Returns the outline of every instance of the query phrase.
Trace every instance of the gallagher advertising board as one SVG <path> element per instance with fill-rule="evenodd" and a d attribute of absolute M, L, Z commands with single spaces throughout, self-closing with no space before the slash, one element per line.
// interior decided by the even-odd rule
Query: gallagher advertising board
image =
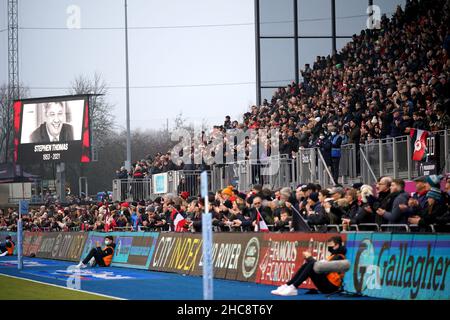
<path fill-rule="evenodd" d="M 350 254 L 349 258 L 352 262 L 350 271 L 346 273 L 345 282 L 346 290 L 374 297 L 408 300 L 450 299 L 450 277 L 449 273 L 450 261 L 450 236 L 442 234 L 400 234 L 361 233 L 349 235 L 347 244 Z"/>
<path fill-rule="evenodd" d="M 93 247 L 94 249 L 98 241 L 102 249 L 104 246 L 104 238 L 106 235 L 110 235 L 114 237 L 114 241 L 116 245 L 112 262 L 112 266 L 125 267 L 141 269 L 148 269 L 154 252 L 159 235 L 159 233 L 153 232 L 112 232 L 108 233 L 96 232 L 89 232 L 89 236 L 84 247 L 81 257 L 85 257 Z"/>

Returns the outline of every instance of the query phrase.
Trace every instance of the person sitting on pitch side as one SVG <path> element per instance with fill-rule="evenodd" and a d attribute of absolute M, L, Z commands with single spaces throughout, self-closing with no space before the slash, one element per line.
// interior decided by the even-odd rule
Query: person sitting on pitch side
<path fill-rule="evenodd" d="M 316 261 L 311 255 L 310 251 L 303 252 L 305 262 L 295 274 L 292 279 L 285 284 L 270 292 L 275 295 L 286 296 L 294 296 L 298 294 L 297 289 L 304 281 L 310 278 L 319 291 L 326 294 L 337 292 L 340 290 L 344 273 L 339 272 L 317 273 L 313 268 Z M 328 249 L 331 254 L 327 260 L 332 261 L 345 260 L 346 249 L 342 244 L 342 239 L 339 235 L 331 238 L 327 241 L 328 245 Z"/>
<path fill-rule="evenodd" d="M 98 240 L 96 243 L 96 247 L 91 249 L 85 259 L 80 262 L 77 266 L 79 268 L 86 268 L 91 259 L 95 260 L 93 266 L 97 265 L 101 267 L 107 267 L 111 264 L 114 253 L 115 245 L 114 240 L 112 236 L 106 236 L 104 242 L 106 246 L 102 249 Z"/>
<path fill-rule="evenodd" d="M 8 235 L 5 239 L 5 245 L 0 245 L 0 256 L 12 256 L 14 252 L 15 244 L 12 239 L 12 237 Z"/>

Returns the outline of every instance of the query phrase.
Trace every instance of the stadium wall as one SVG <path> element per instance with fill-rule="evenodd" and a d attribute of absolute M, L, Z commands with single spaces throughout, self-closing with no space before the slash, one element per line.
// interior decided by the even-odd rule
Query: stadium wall
<path fill-rule="evenodd" d="M 426 234 L 362 233 L 340 233 L 347 246 L 347 257 L 351 263 L 351 269 L 345 274 L 344 289 L 349 292 L 373 297 L 410 300 L 450 300 L 450 276 L 448 272 L 450 265 L 450 235 L 442 234 Z M 214 233 L 213 238 L 213 265 L 215 278 L 279 285 L 285 283 L 304 262 L 302 252 L 309 249 L 318 261 L 327 257 L 326 239 L 336 234 L 304 233 Z M 114 232 L 108 233 L 115 237 L 116 247 L 112 265 L 119 267 L 144 269 L 198 276 L 202 274 L 202 239 L 200 234 L 183 233 L 131 232 Z M 105 233 L 97 232 L 24 232 L 23 253 L 27 256 L 74 261 L 79 261 L 98 241 L 102 243 Z M 15 240 L 16 233 L 0 232 L 0 241 L 3 242 L 6 235 L 11 234 Z M 302 288 L 315 288 L 311 282 L 305 282 Z"/>

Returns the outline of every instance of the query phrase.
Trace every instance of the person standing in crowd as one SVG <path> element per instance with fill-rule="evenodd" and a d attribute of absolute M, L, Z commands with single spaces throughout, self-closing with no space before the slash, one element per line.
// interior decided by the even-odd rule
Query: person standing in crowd
<path fill-rule="evenodd" d="M 331 172 L 335 183 L 338 183 L 339 173 L 339 169 L 341 154 L 341 150 L 342 138 L 338 133 L 336 128 L 332 126 L 331 131 L 331 138 L 330 136 L 331 142 Z"/>
<path fill-rule="evenodd" d="M 297 288 L 307 279 L 311 279 L 311 280 L 320 292 L 327 294 L 339 291 L 341 287 L 344 274 L 340 272 L 318 273 L 314 271 L 314 267 L 316 260 L 312 257 L 312 253 L 306 250 L 303 254 L 305 262 L 289 281 L 271 292 L 273 295 L 288 296 L 294 296 L 298 294 Z M 347 251 L 340 236 L 331 237 L 327 242 L 328 250 L 331 254 L 327 260 L 330 261 L 337 261 L 346 259 L 345 255 Z"/>
<path fill-rule="evenodd" d="M 114 253 L 115 247 L 114 238 L 111 236 L 106 236 L 104 239 L 105 248 L 104 246 L 102 249 L 100 244 L 97 240 L 96 247 L 91 249 L 87 256 L 75 267 L 82 268 L 86 268 L 91 259 L 94 259 L 92 266 L 109 267 L 111 264 Z"/>
<path fill-rule="evenodd" d="M 356 170 L 357 176 L 360 172 L 360 168 L 359 166 L 360 162 L 359 158 L 360 152 L 359 154 L 360 146 L 361 132 L 360 128 L 357 123 L 353 118 L 350 122 L 350 131 L 348 135 L 349 139 L 348 143 L 353 144 L 355 145 L 356 161 Z"/>

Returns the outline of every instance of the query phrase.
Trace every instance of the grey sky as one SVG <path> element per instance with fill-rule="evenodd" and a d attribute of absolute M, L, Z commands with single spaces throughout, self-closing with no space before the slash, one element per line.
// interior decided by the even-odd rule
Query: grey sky
<path fill-rule="evenodd" d="M 225 115 L 230 114 L 234 118 L 246 111 L 249 105 L 255 102 L 255 84 L 254 25 L 253 0 L 129 0 L 128 18 L 129 28 L 130 91 L 131 121 L 132 128 L 160 128 L 164 126 L 168 117 L 173 125 L 173 119 L 181 110 L 188 121 L 198 124 L 205 118 L 209 124 L 221 123 Z M 20 81 L 31 89 L 30 94 L 34 97 L 65 94 L 72 80 L 78 75 L 92 76 L 95 72 L 100 73 L 111 88 L 107 99 L 116 106 L 114 112 L 119 125 L 125 126 L 125 92 L 124 35 L 123 0 L 19 0 L 19 27 Z M 317 18 L 322 20 L 300 22 L 301 35 L 329 35 L 331 26 L 327 20 L 330 16 L 329 0 L 299 0 L 299 19 L 304 20 Z M 365 17 L 350 17 L 365 14 L 367 0 L 337 0 L 338 34 L 352 35 L 365 27 Z M 329 39 L 311 40 L 307 39 L 300 42 L 300 66 L 313 61 L 316 55 L 327 55 L 332 47 Z M 7 27 L 6 0 L 0 1 L 0 83 L 7 83 L 7 32 L 2 30 Z M 66 25 L 69 15 L 66 11 L 71 4 L 81 8 L 81 30 L 67 29 Z M 291 0 L 277 0 L 271 17 L 266 17 L 267 21 L 283 19 L 290 8 Z M 272 65 L 273 59 L 282 59 L 287 49 L 278 43 L 273 45 L 273 56 L 265 57 L 263 62 Z M 385 12 L 393 12 L 399 0 L 373 0 Z M 172 28 L 174 26 L 213 25 L 232 24 L 228 26 Z M 277 24 L 276 28 L 286 29 L 290 24 Z M 209 86 L 188 86 L 201 84 L 228 84 Z M 338 48 L 345 44 L 347 40 L 338 40 Z M 279 77 L 289 76 L 282 70 Z M 263 5 L 270 5 L 267 0 L 262 0 Z M 171 28 L 141 28 L 158 26 Z M 86 29 L 82 28 L 113 28 L 109 29 Z M 160 87 L 182 85 L 182 87 Z M 56 28 L 52 29 L 35 29 L 31 28 Z"/>

